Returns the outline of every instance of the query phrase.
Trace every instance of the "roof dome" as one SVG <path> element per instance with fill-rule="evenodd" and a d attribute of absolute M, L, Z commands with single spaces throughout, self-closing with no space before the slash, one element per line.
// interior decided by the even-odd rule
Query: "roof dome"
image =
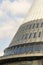
<path fill-rule="evenodd" d="M 13 51 L 14 51 L 14 54 L 17 51 L 18 52 L 20 50 L 20 54 L 21 52 L 25 53 L 23 52 L 23 50 L 21 51 L 20 49 L 22 48 L 22 49 L 25 48 L 25 46 L 27 46 L 27 44 L 30 44 L 30 43 L 38 43 L 41 42 L 42 43 L 43 42 L 43 0 L 34 0 L 34 3 L 29 11 L 28 14 L 25 20 L 24 20 L 24 24 L 22 24 L 15 35 L 11 43 L 10 43 L 9 47 L 7 49 L 5 49 L 5 55 L 7 55 L 7 54 L 9 55 L 9 51 L 11 55 Z M 30 45 L 31 47 L 30 48 L 32 47 L 31 51 L 34 48 L 34 45 Z M 40 45 L 40 44 L 36 45 L 36 49 L 37 49 L 38 46 L 40 47 L 39 45 Z M 20 47 L 20 45 L 22 46 L 23 45 L 25 44 L 25 46 L 22 47 Z M 19 47 L 19 50 L 18 50 L 18 47 Z M 16 51 L 14 51 L 14 48 Z M 28 48 L 26 47 L 28 49 L 29 47 Z M 42 49 L 40 48 L 40 49 Z M 41 44 L 42 45 L 42 44 Z M 29 45 L 28 45 L 29 46 Z M 13 49 L 13 50 L 12 50 Z M 7 51 L 6 51 L 7 50 Z M 11 50 L 12 50 L 12 51 Z M 34 50 L 33 50 L 34 51 Z M 36 50 L 37 51 L 37 50 Z M 38 51 L 39 51 L 39 50 Z M 27 52 L 27 51 L 26 52 Z"/>

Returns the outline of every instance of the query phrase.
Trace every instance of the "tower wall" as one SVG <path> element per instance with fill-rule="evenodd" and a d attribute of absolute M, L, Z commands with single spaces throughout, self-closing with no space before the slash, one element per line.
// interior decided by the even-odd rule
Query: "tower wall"
<path fill-rule="evenodd" d="M 32 6 L 28 12 L 27 16 L 24 21 L 25 22 L 23 23 L 28 22 L 32 20 L 43 19 L 43 0 L 34 0 L 34 2 Z"/>

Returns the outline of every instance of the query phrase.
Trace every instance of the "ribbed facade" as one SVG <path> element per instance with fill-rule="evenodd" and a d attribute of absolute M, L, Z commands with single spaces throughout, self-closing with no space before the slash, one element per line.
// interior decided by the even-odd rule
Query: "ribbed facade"
<path fill-rule="evenodd" d="M 7 49 L 5 49 L 5 55 L 19 54 L 30 53 L 36 53 L 41 52 L 39 53 L 43 52 L 43 42 L 42 44 L 43 40 L 43 19 L 37 19 L 39 20 L 34 20 L 26 23 L 20 26 L 20 27 L 13 39 L 11 43 Z"/>

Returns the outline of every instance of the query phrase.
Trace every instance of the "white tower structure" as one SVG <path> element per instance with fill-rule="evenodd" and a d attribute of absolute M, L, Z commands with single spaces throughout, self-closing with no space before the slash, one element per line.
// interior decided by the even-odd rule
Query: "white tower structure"
<path fill-rule="evenodd" d="M 43 17 L 43 0 L 34 0 L 34 2 L 28 13 L 27 17 L 25 18 L 24 23 L 27 22 L 32 21 L 30 20 L 42 19 Z"/>
<path fill-rule="evenodd" d="M 34 3 L 29 11 L 27 16 L 24 21 L 24 24 L 21 25 L 14 37 L 8 48 L 7 47 L 4 51 L 4 56 L 2 57 L 0 57 L 0 65 L 43 65 L 43 0 L 34 0 Z"/>

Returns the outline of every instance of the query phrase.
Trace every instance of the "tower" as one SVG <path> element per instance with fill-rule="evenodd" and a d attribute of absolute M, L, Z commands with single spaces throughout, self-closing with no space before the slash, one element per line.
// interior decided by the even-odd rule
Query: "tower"
<path fill-rule="evenodd" d="M 27 16 L 24 21 L 24 25 L 23 23 L 19 28 L 12 41 L 9 46 L 9 47 L 4 50 L 4 56 L 2 57 L 0 57 L 0 65 L 43 65 L 43 0 L 35 0 L 33 5 L 29 11 L 28 15 Z"/>
<path fill-rule="evenodd" d="M 43 19 L 43 0 L 34 0 L 34 2 L 32 6 L 28 12 L 26 17 L 24 21 L 24 23 L 32 20 Z"/>

